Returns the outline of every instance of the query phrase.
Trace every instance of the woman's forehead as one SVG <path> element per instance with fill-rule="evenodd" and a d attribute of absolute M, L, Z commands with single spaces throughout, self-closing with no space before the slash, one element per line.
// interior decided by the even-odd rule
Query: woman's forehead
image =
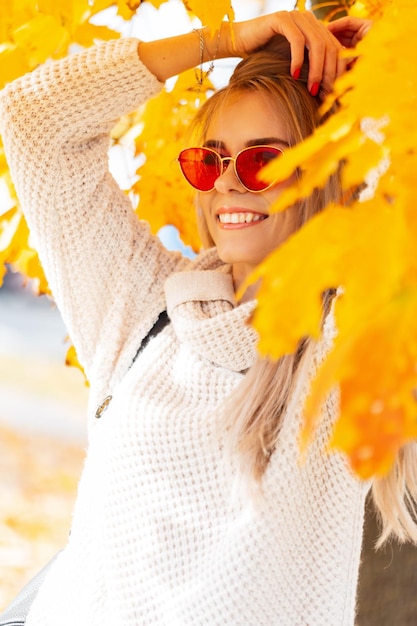
<path fill-rule="evenodd" d="M 208 122 L 204 139 L 206 143 L 215 141 L 226 145 L 238 143 L 242 147 L 257 144 L 281 143 L 285 145 L 289 145 L 288 126 L 287 121 L 282 114 L 282 107 L 277 104 L 273 97 L 257 91 L 248 91 L 229 94 L 219 105 L 210 117 Z"/>

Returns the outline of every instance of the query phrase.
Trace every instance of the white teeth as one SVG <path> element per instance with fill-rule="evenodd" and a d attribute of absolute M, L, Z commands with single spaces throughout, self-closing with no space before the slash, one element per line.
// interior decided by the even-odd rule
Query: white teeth
<path fill-rule="evenodd" d="M 267 216 L 255 213 L 247 212 L 236 212 L 232 213 L 222 213 L 218 215 L 219 221 L 223 224 L 228 224 L 249 223 L 258 221 L 266 218 Z"/>

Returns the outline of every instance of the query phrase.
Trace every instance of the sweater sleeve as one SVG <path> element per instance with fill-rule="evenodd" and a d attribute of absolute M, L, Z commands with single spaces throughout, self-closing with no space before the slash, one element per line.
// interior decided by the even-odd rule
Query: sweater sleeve
<path fill-rule="evenodd" d="M 0 94 L 0 128 L 12 177 L 29 226 L 33 243 L 38 251 L 54 297 L 88 377 L 101 375 L 97 370 L 105 358 L 110 372 L 115 366 L 127 341 L 139 346 L 141 337 L 130 337 L 139 326 L 145 336 L 163 306 L 163 284 L 166 278 L 182 261 L 180 255 L 167 252 L 157 238 L 150 236 L 148 225 L 137 219 L 130 202 L 108 171 L 109 133 L 118 117 L 135 109 L 146 99 L 157 92 L 161 85 L 139 60 L 136 39 L 121 39 L 108 42 L 58 61 L 47 64 L 8 85 Z"/>

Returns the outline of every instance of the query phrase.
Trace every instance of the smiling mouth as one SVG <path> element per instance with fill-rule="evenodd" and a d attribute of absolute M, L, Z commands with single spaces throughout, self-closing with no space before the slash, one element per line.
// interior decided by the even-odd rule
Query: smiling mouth
<path fill-rule="evenodd" d="M 268 216 L 264 214 L 248 212 L 235 212 L 231 213 L 222 213 L 218 214 L 217 218 L 221 224 L 246 224 L 263 221 L 263 220 L 267 219 Z"/>

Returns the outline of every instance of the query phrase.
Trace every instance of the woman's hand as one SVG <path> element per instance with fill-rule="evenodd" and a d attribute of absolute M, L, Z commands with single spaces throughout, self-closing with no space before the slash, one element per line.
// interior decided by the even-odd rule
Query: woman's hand
<path fill-rule="evenodd" d="M 346 61 L 339 57 L 339 52 L 343 49 L 343 45 L 333 33 L 310 12 L 290 11 L 292 12 L 281 11 L 243 22 L 233 23 L 234 38 L 231 39 L 231 53 L 235 56 L 245 57 L 266 45 L 275 35 L 282 35 L 288 40 L 291 50 L 291 74 L 296 77 L 303 63 L 305 47 L 309 52 L 309 62 L 310 66 L 308 82 L 308 88 L 312 94 L 316 95 L 320 85 L 325 91 L 330 90 L 336 77 L 346 69 Z"/>
<path fill-rule="evenodd" d="M 346 49 L 353 49 L 364 37 L 371 27 L 372 21 L 348 16 L 335 21 L 328 24 L 328 29 Z M 358 58 L 354 56 L 346 59 L 346 68 L 351 69 Z"/>
<path fill-rule="evenodd" d="M 372 21 L 348 16 L 329 23 L 327 28 L 345 48 L 354 48 L 358 42 L 362 40 L 372 26 Z"/>
<path fill-rule="evenodd" d="M 282 11 L 243 22 L 233 24 L 234 38 L 231 42 L 234 55 L 244 57 L 264 46 L 276 35 L 282 35 L 288 40 L 291 50 L 291 72 L 293 76 L 297 76 L 298 69 L 302 66 L 305 47 L 309 52 L 309 71 L 308 88 L 313 95 L 317 94 L 319 85 L 325 93 L 331 89 L 335 78 L 344 72 L 349 65 L 349 59 L 341 58 L 339 53 L 344 48 L 353 48 L 365 35 L 371 26 L 371 21 L 352 17 L 345 17 L 330 23 L 326 26 L 316 18 L 312 12 L 293 11 L 289 12 Z"/>

